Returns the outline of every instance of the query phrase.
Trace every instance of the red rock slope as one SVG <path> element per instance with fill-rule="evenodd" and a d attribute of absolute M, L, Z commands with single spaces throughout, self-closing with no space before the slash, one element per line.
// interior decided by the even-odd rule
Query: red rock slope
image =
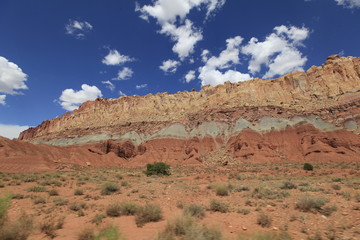
<path fill-rule="evenodd" d="M 350 57 L 342 58 L 336 55 L 328 58 L 324 65 L 317 67 L 313 66 L 306 72 L 293 72 L 277 79 L 267 80 L 256 79 L 239 83 L 228 83 L 214 87 L 206 86 L 199 92 L 180 92 L 176 94 L 159 93 L 155 95 L 123 97 L 116 99 L 106 99 L 100 98 L 94 101 L 84 103 L 79 109 L 55 119 L 46 121 L 37 127 L 29 129 L 20 134 L 19 139 L 11 144 L 28 146 L 33 143 L 28 151 L 22 151 L 23 157 L 31 155 L 38 157 L 36 161 L 46 161 L 50 169 L 56 161 L 56 167 L 61 163 L 87 165 L 85 159 L 90 159 L 92 165 L 142 165 L 147 162 L 162 161 L 179 164 L 217 164 L 226 165 L 244 162 L 335 161 L 359 161 L 360 139 L 359 135 L 360 113 L 360 58 Z M 14 161 L 2 151 L 0 146 L 0 158 L 2 162 L 21 162 L 21 154 L 16 151 L 17 157 Z M 6 149 L 10 143 L 5 142 Z"/>

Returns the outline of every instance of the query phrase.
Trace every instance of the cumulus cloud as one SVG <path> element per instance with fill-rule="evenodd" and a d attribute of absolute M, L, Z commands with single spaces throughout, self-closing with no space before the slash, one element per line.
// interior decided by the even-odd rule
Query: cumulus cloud
<path fill-rule="evenodd" d="M 334 0 L 336 1 L 338 5 L 343 5 L 344 7 L 351 8 L 359 8 L 360 6 L 360 0 Z"/>
<path fill-rule="evenodd" d="M 0 105 L 5 105 L 5 101 L 6 95 L 0 95 Z"/>
<path fill-rule="evenodd" d="M 210 57 L 210 53 L 208 50 L 204 50 L 202 54 L 202 58 L 205 63 L 205 66 L 199 68 L 199 77 L 202 85 L 209 85 L 215 86 L 223 83 L 227 81 L 234 82 L 244 81 L 249 80 L 252 78 L 249 74 L 242 73 L 235 70 L 229 69 L 235 67 L 239 62 L 240 46 L 243 40 L 244 39 L 239 36 L 234 37 L 226 40 L 227 44 L 227 48 L 220 53 L 218 57 L 214 56 Z"/>
<path fill-rule="evenodd" d="M 93 27 L 89 22 L 85 21 L 79 21 L 71 19 L 69 19 L 69 21 L 67 25 L 65 27 L 67 35 L 68 34 L 73 36 L 78 39 L 82 39 L 84 38 L 86 33 L 87 33 L 93 29 Z"/>
<path fill-rule="evenodd" d="M 140 90 L 139 89 L 147 88 L 148 85 L 146 84 L 142 84 L 140 85 L 136 85 L 136 89 Z"/>
<path fill-rule="evenodd" d="M 135 59 L 125 55 L 120 54 L 117 50 L 110 50 L 108 55 L 103 58 L 102 63 L 106 65 L 110 65 L 114 66 L 123 64 L 127 62 L 131 62 L 135 60 Z"/>
<path fill-rule="evenodd" d="M 177 71 L 177 67 L 180 66 L 180 62 L 179 61 L 168 59 L 170 60 L 163 61 L 162 65 L 159 68 L 166 73 L 175 73 Z"/>
<path fill-rule="evenodd" d="M 261 71 L 262 65 L 269 68 L 263 77 L 264 78 L 271 78 L 277 75 L 281 75 L 296 70 L 303 70 L 303 67 L 307 60 L 307 58 L 302 56 L 302 53 L 297 49 L 303 45 L 303 41 L 309 37 L 309 31 L 306 27 L 300 28 L 292 26 L 289 27 L 281 25 L 274 28 L 274 32 L 267 36 L 265 40 L 261 42 L 256 38 L 252 38 L 247 45 L 242 48 L 242 52 L 247 55 L 251 56 L 248 68 L 251 74 L 255 74 Z"/>
<path fill-rule="evenodd" d="M 176 42 L 172 49 L 178 56 L 181 60 L 182 60 L 187 57 L 192 53 L 194 52 L 194 47 L 198 41 L 202 40 L 204 38 L 203 37 L 200 30 L 194 28 L 192 23 L 190 20 L 186 20 L 184 24 L 178 27 L 174 24 L 168 23 L 163 24 L 162 28 L 160 32 L 166 35 L 170 36 L 173 41 Z"/>
<path fill-rule="evenodd" d="M 132 69 L 127 67 L 124 67 L 123 69 L 118 72 L 118 76 L 117 77 L 112 79 L 113 80 L 126 80 L 130 79 L 133 75 L 133 73 L 134 73 Z"/>
<path fill-rule="evenodd" d="M 145 5 L 141 7 L 137 4 L 136 11 L 140 12 L 140 17 L 148 21 L 150 17 L 154 18 L 161 27 L 160 33 L 167 35 L 175 42 L 175 44 L 172 50 L 177 53 L 180 59 L 183 59 L 187 57 L 192 53 L 197 42 L 203 39 L 203 37 L 200 30 L 194 27 L 192 22 L 188 19 L 186 19 L 187 16 L 193 8 L 201 10 L 204 6 L 206 10 L 206 19 L 214 12 L 219 9 L 224 5 L 226 0 L 157 0 L 151 5 Z"/>
<path fill-rule="evenodd" d="M 10 139 L 17 138 L 21 132 L 29 128 L 29 126 L 10 125 L 6 124 L 0 124 L 0 136 L 2 136 Z"/>
<path fill-rule="evenodd" d="M 184 79 L 185 77 L 185 82 L 188 83 L 195 79 L 196 78 L 195 76 L 195 72 L 194 70 L 190 70 L 185 76 Z"/>
<path fill-rule="evenodd" d="M 9 61 L 5 58 L 0 56 L 0 93 L 11 94 L 11 95 L 20 94 L 22 94 L 16 90 L 27 89 L 25 82 L 26 81 L 28 76 L 15 63 Z"/>
<path fill-rule="evenodd" d="M 87 101 L 95 100 L 98 97 L 102 97 L 102 94 L 100 90 L 95 86 L 90 86 L 86 84 L 82 84 L 81 89 L 83 90 L 76 91 L 72 89 L 67 89 L 63 91 L 59 99 L 60 103 L 60 104 L 65 110 L 72 111 L 76 109 L 83 103 Z"/>
<path fill-rule="evenodd" d="M 115 85 L 110 81 L 102 81 L 103 84 L 107 86 L 105 87 L 109 89 L 112 91 L 116 90 L 115 89 Z"/>

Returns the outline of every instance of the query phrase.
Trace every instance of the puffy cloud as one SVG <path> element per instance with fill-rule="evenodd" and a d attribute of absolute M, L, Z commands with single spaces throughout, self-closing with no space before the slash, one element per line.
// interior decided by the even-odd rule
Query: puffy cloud
<path fill-rule="evenodd" d="M 202 58 L 205 63 L 205 66 L 199 68 L 199 77 L 202 85 L 209 85 L 215 86 L 223 83 L 227 81 L 234 82 L 244 81 L 249 80 L 252 78 L 249 74 L 245 74 L 231 69 L 229 69 L 240 63 L 239 62 L 240 46 L 243 40 L 244 39 L 239 36 L 234 37 L 226 40 L 227 44 L 227 48 L 221 52 L 218 57 L 213 56 L 209 57 L 210 53 L 208 50 L 204 50 L 202 54 Z"/>
<path fill-rule="evenodd" d="M 145 84 L 140 84 L 142 85 L 136 85 L 136 89 L 142 89 L 147 87 L 149 85 Z"/>
<path fill-rule="evenodd" d="M 182 60 L 187 57 L 192 53 L 197 42 L 203 39 L 201 31 L 193 26 L 193 24 L 189 19 L 185 19 L 193 8 L 199 9 L 203 6 L 205 6 L 206 12 L 206 19 L 215 11 L 223 6 L 226 0 L 157 0 L 151 5 L 145 5 L 141 8 L 138 4 L 135 10 L 141 13 L 140 17 L 148 21 L 150 17 L 155 18 L 161 27 L 160 33 L 170 36 L 171 40 L 175 42 L 175 44 L 172 49 L 179 57 Z"/>
<path fill-rule="evenodd" d="M 112 91 L 116 90 L 115 89 L 115 85 L 110 81 L 102 81 L 103 84 L 107 86 L 105 87 L 109 89 Z"/>
<path fill-rule="evenodd" d="M 29 126 L 10 125 L 4 124 L 0 124 L 0 136 L 2 136 L 10 139 L 17 138 L 21 132 L 29 128 Z"/>
<path fill-rule="evenodd" d="M 102 61 L 103 64 L 108 65 L 112 65 L 114 66 L 123 64 L 127 62 L 131 62 L 135 60 L 134 59 L 128 56 L 120 54 L 117 50 L 110 50 L 108 55 L 104 57 L 104 58 Z"/>
<path fill-rule="evenodd" d="M 162 64 L 159 68 L 166 73 L 175 73 L 177 71 L 177 67 L 181 64 L 180 63 L 179 61 L 168 59 L 170 60 L 165 61 L 164 60 Z"/>
<path fill-rule="evenodd" d="M 254 74 L 260 72 L 262 64 L 270 69 L 265 73 L 264 78 L 271 78 L 277 75 L 281 75 L 296 70 L 303 70 L 303 67 L 307 60 L 307 58 L 302 56 L 298 48 L 303 46 L 302 42 L 309 37 L 309 30 L 306 28 L 298 28 L 293 26 L 289 27 L 285 26 L 278 26 L 274 28 L 274 32 L 267 36 L 265 40 L 261 42 L 256 38 L 252 38 L 247 45 L 242 48 L 243 53 L 251 56 L 248 68 L 251 73 Z"/>
<path fill-rule="evenodd" d="M 67 89 L 63 91 L 59 99 L 60 103 L 60 104 L 65 110 L 72 111 L 79 107 L 83 102 L 94 100 L 98 97 L 102 97 L 102 94 L 100 90 L 95 86 L 90 86 L 86 84 L 82 84 L 82 87 L 81 85 L 82 90 L 76 91 L 72 89 Z"/>
<path fill-rule="evenodd" d="M 69 19 L 69 21 L 67 25 L 65 26 L 66 32 L 67 34 L 72 35 L 76 38 L 79 39 L 83 39 L 85 36 L 85 34 L 93 29 L 93 27 L 89 22 L 85 21 L 80 21 Z"/>
<path fill-rule="evenodd" d="M 5 58 L 0 56 L 0 93 L 10 94 L 14 95 L 15 94 L 21 94 L 15 90 L 27 89 L 25 82 L 27 79 L 27 74 L 24 73 L 21 68 L 20 68 L 14 63 L 9 61 Z"/>
<path fill-rule="evenodd" d="M 126 80 L 130 79 L 133 75 L 133 73 L 134 73 L 132 69 L 127 67 L 124 67 L 123 69 L 118 72 L 118 76 L 117 77 L 112 79 L 113 80 Z"/>
<path fill-rule="evenodd" d="M 338 5 L 343 5 L 344 7 L 351 8 L 355 8 L 360 7 L 360 0 L 334 0 L 336 1 Z"/>
<path fill-rule="evenodd" d="M 135 10 L 141 12 L 141 18 L 148 20 L 149 15 L 150 16 L 156 19 L 160 25 L 166 22 L 175 23 L 178 17 L 182 20 L 187 16 L 192 8 L 197 8 L 201 5 L 205 5 L 207 12 L 207 16 L 224 5 L 226 0 L 156 0 L 153 6 L 149 5 L 146 5 L 142 7 L 138 6 Z"/>
<path fill-rule="evenodd" d="M 5 105 L 5 101 L 6 95 L 0 95 L 0 105 Z"/>
<path fill-rule="evenodd" d="M 169 23 L 165 23 L 162 27 L 160 33 L 170 36 L 173 41 L 176 42 L 172 49 L 178 56 L 182 60 L 187 57 L 192 53 L 194 52 L 194 47 L 198 41 L 202 40 L 204 38 L 203 37 L 200 31 L 194 28 L 192 23 L 190 20 L 186 20 L 184 25 L 182 25 L 178 27 L 174 24 Z"/>
<path fill-rule="evenodd" d="M 195 72 L 194 70 L 190 70 L 185 76 L 184 78 L 185 78 L 186 83 L 188 83 L 195 79 L 196 78 L 195 76 Z"/>

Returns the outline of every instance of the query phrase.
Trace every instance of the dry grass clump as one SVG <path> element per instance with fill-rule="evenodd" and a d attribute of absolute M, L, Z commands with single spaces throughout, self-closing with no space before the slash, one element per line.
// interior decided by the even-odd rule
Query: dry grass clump
<path fill-rule="evenodd" d="M 180 239 L 185 240 L 189 239 L 204 240 L 224 240 L 223 234 L 219 230 L 203 226 L 197 223 L 194 219 L 189 216 L 182 216 L 177 218 L 173 221 L 169 222 L 163 231 L 158 234 L 155 240 L 176 240 Z"/>
<path fill-rule="evenodd" d="M 215 199 L 212 199 L 210 203 L 210 209 L 211 211 L 225 213 L 229 211 L 229 205 L 226 203 L 219 201 Z"/>
<path fill-rule="evenodd" d="M 296 204 L 296 208 L 304 212 L 318 211 L 329 201 L 327 198 L 321 197 L 317 197 L 309 195 L 303 195 L 301 196 L 300 196 Z"/>
<path fill-rule="evenodd" d="M 135 221 L 137 226 L 140 227 L 149 222 L 156 222 L 162 219 L 162 211 L 160 207 L 160 206 L 152 204 L 148 204 L 138 209 L 140 210 L 138 210 L 136 213 Z"/>
<path fill-rule="evenodd" d="M 201 219 L 205 217 L 205 209 L 202 205 L 193 204 L 186 206 L 184 209 L 184 214 L 187 215 Z"/>
<path fill-rule="evenodd" d="M 257 220 L 257 224 L 263 227 L 270 227 L 272 222 L 272 221 L 271 217 L 262 212 L 258 215 Z"/>

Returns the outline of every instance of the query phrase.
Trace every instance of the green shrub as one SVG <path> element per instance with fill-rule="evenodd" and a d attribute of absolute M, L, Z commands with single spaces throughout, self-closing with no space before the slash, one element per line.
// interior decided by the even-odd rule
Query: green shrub
<path fill-rule="evenodd" d="M 69 199 L 56 198 L 52 201 L 54 202 L 56 206 L 62 206 L 67 205 L 69 201 L 67 200 Z"/>
<path fill-rule="evenodd" d="M 257 187 L 259 188 L 255 188 L 250 195 L 252 197 L 258 199 L 282 199 L 287 197 L 290 196 L 290 193 L 286 191 L 279 191 L 273 190 L 269 188 L 265 187 Z"/>
<path fill-rule="evenodd" d="M 296 189 L 297 187 L 294 183 L 290 182 L 284 182 L 282 186 L 280 186 L 280 189 Z"/>
<path fill-rule="evenodd" d="M 46 202 L 45 198 L 41 197 L 42 196 L 38 196 L 34 198 L 34 204 L 45 204 Z"/>
<path fill-rule="evenodd" d="M 65 217 L 59 217 L 58 219 L 54 219 L 48 220 L 43 221 L 40 225 L 40 230 L 49 237 L 51 238 L 55 238 L 57 235 L 56 230 L 60 229 L 62 228 L 64 223 Z"/>
<path fill-rule="evenodd" d="M 227 203 L 221 202 L 215 199 L 212 199 L 210 203 L 210 209 L 211 211 L 225 213 L 229 211 L 229 205 Z"/>
<path fill-rule="evenodd" d="M 257 224 L 263 227 L 270 227 L 272 222 L 272 221 L 271 217 L 262 212 L 258 215 L 257 220 Z"/>
<path fill-rule="evenodd" d="M 71 203 L 69 206 L 69 209 L 73 211 L 79 211 L 86 208 L 86 206 L 87 208 L 86 203 L 82 202 L 73 202 L 75 203 Z"/>
<path fill-rule="evenodd" d="M 124 239 L 121 235 L 117 227 L 115 226 L 108 226 L 106 227 L 100 231 L 100 232 L 95 238 L 95 240 L 120 240 Z"/>
<path fill-rule="evenodd" d="M 0 226 L 0 239 L 5 240 L 24 240 L 28 239 L 28 238 L 31 233 L 33 229 L 33 218 L 25 214 L 22 214 L 19 218 L 19 219 L 15 221 L 7 222 Z"/>
<path fill-rule="evenodd" d="M 58 196 L 59 194 L 57 190 L 56 189 L 52 189 L 48 191 L 49 196 Z"/>
<path fill-rule="evenodd" d="M 333 188 L 331 189 L 337 190 L 341 190 L 341 186 L 336 184 L 335 184 L 331 186 Z"/>
<path fill-rule="evenodd" d="M 304 196 L 300 196 L 296 204 L 296 208 L 304 212 L 308 212 L 316 210 L 317 211 L 318 211 L 322 208 L 321 207 L 325 205 L 329 200 L 323 197 L 315 197 L 308 195 L 302 195 Z"/>
<path fill-rule="evenodd" d="M 30 187 L 26 190 L 29 192 L 46 192 L 47 190 L 45 187 L 38 185 Z"/>
<path fill-rule="evenodd" d="M 109 207 L 106 208 L 106 212 L 107 216 L 113 217 L 117 217 L 121 216 L 121 207 L 120 203 L 113 203 L 107 206 Z"/>
<path fill-rule="evenodd" d="M 105 217 L 104 215 L 100 214 L 96 214 L 91 221 L 93 223 L 97 225 L 99 225 Z"/>
<path fill-rule="evenodd" d="M 236 212 L 244 215 L 245 215 L 249 214 L 251 211 L 251 210 L 247 208 L 242 208 L 244 209 L 240 209 Z"/>
<path fill-rule="evenodd" d="M 119 191 L 120 190 L 120 186 L 119 188 L 118 184 L 114 183 L 104 183 L 101 187 L 101 194 L 104 195 L 110 195 Z"/>
<path fill-rule="evenodd" d="M 308 171 L 312 171 L 313 169 L 313 165 L 312 165 L 309 163 L 304 163 L 303 168 L 304 170 Z"/>
<path fill-rule="evenodd" d="M 184 209 L 184 214 L 187 215 L 201 219 L 205 216 L 205 208 L 203 206 L 194 204 L 193 204 L 186 206 Z"/>
<path fill-rule="evenodd" d="M 225 186 L 216 186 L 215 191 L 216 191 L 216 195 L 219 196 L 227 196 L 229 195 L 228 190 L 229 189 Z"/>
<path fill-rule="evenodd" d="M 141 208 L 140 207 L 138 204 L 131 202 L 124 202 L 120 204 L 120 207 L 121 215 L 131 216 L 136 215 L 137 211 Z"/>
<path fill-rule="evenodd" d="M 6 196 L 1 198 L 0 199 L 0 226 L 3 225 L 6 219 L 7 210 L 9 209 L 11 200 L 11 196 Z"/>
<path fill-rule="evenodd" d="M 173 240 L 177 239 L 188 240 L 223 240 L 224 238 L 222 233 L 218 230 L 205 227 L 198 223 L 192 218 L 188 216 L 181 216 L 170 222 L 168 222 L 164 230 L 157 235 L 156 240 Z"/>
<path fill-rule="evenodd" d="M 74 191 L 74 195 L 79 196 L 84 194 L 83 191 L 83 189 L 75 189 Z"/>
<path fill-rule="evenodd" d="M 170 175 L 170 165 L 167 164 L 163 162 L 156 162 L 153 164 L 147 164 L 147 169 L 144 173 L 148 176 L 157 175 L 163 175 L 167 176 Z"/>
<path fill-rule="evenodd" d="M 156 222 L 162 219 L 162 211 L 159 205 L 147 204 L 139 209 L 136 214 L 135 220 L 136 224 L 138 227 L 142 227 L 145 223 L 152 222 Z"/>
<path fill-rule="evenodd" d="M 87 228 L 85 229 L 84 229 L 78 234 L 78 238 L 76 239 L 81 240 L 95 240 L 95 235 L 93 229 Z"/>

